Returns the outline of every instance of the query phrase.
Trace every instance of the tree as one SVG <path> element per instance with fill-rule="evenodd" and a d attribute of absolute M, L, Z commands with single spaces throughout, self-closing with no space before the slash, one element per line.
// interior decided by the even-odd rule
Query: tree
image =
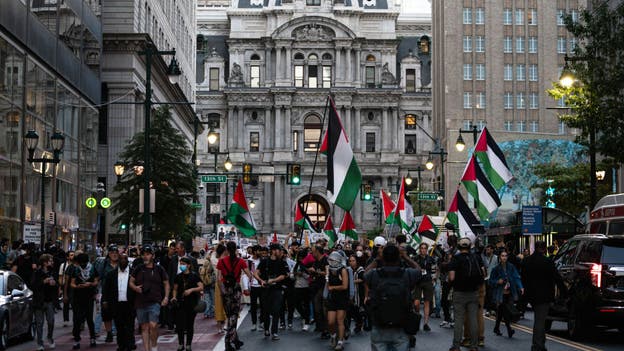
<path fill-rule="evenodd" d="M 196 197 L 196 178 L 194 166 L 190 162 L 192 152 L 182 134 L 170 124 L 171 114 L 168 107 L 160 107 L 154 111 L 150 133 L 151 163 L 151 183 L 156 192 L 156 212 L 152 215 L 153 230 L 152 239 L 157 240 L 163 240 L 171 238 L 187 238 L 192 237 L 195 230 L 188 225 L 192 209 L 188 203 Z M 138 169 L 138 172 L 126 172 L 114 188 L 115 192 L 113 199 L 112 213 L 117 216 L 112 224 L 117 225 L 122 223 L 133 225 L 135 228 L 142 223 L 142 214 L 138 212 L 139 196 L 139 190 L 144 188 L 144 179 L 139 169 L 143 165 L 144 155 L 144 132 L 139 132 L 131 139 L 129 143 L 119 155 L 121 161 L 129 168 Z"/>
<path fill-rule="evenodd" d="M 564 87 L 557 83 L 547 93 L 556 100 L 563 98 L 571 112 L 559 117 L 570 127 L 580 129 L 582 133 L 577 141 L 587 146 L 590 133 L 595 130 L 596 134 L 595 148 L 597 152 L 620 163 L 624 162 L 624 131 L 624 101 L 622 92 L 624 91 L 624 20 L 624 5 L 619 5 L 613 8 L 605 1 L 595 1 L 593 9 L 581 11 L 580 21 L 574 21 L 570 15 L 565 18 L 566 27 L 580 45 L 574 49 L 573 61 L 569 62 L 569 68 L 573 71 L 578 83 L 569 88 Z"/>

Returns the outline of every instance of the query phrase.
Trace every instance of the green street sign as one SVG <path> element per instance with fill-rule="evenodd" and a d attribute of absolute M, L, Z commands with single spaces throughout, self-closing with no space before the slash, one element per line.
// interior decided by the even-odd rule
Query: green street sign
<path fill-rule="evenodd" d="M 201 182 L 204 183 L 226 183 L 227 181 L 227 176 L 225 175 L 202 175 L 201 178 Z"/>
<path fill-rule="evenodd" d="M 91 197 L 90 197 L 86 199 L 85 203 L 88 209 L 89 208 L 93 208 L 97 206 L 97 200 L 95 198 Z"/>
<path fill-rule="evenodd" d="M 434 201 L 438 200 L 438 193 L 434 192 L 419 192 L 421 193 L 417 193 L 417 199 L 423 201 Z"/>
<path fill-rule="evenodd" d="M 106 197 L 105 197 L 100 200 L 100 206 L 104 209 L 106 209 L 110 207 L 112 202 L 111 202 L 110 198 Z"/>
<path fill-rule="evenodd" d="M 198 209 L 200 209 L 204 206 L 200 203 L 192 203 L 190 204 L 191 208 Z"/>

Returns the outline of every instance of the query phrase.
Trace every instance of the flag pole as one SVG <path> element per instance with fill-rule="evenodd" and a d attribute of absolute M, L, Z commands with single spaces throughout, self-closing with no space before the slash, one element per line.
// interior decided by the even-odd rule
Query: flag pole
<path fill-rule="evenodd" d="M 312 173 L 309 186 L 306 204 L 303 210 L 304 219 L 307 215 L 308 206 L 312 196 L 312 190 L 313 182 L 319 154 L 320 150 L 320 146 L 322 142 L 323 132 L 324 125 L 329 104 L 330 99 L 330 95 L 328 95 L 326 101 L 323 114 L 321 125 L 321 129 L 317 146 L 317 150 L 315 156 Z M 302 227 L 300 230 L 299 242 L 301 242 L 303 236 L 303 232 L 304 228 Z"/>

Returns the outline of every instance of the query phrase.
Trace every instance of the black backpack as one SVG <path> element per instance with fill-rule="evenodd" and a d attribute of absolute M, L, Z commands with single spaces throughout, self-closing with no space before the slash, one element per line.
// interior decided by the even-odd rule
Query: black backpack
<path fill-rule="evenodd" d="M 386 328 L 395 328 L 404 327 L 407 321 L 408 315 L 411 305 L 411 294 L 409 286 L 409 278 L 404 268 L 390 271 L 382 267 L 375 270 L 378 276 L 378 280 L 373 293 L 372 307 L 373 311 L 373 320 L 376 325 Z"/>
<path fill-rule="evenodd" d="M 224 275 L 223 282 L 224 286 L 230 288 L 236 286 L 237 282 L 237 280 L 235 276 L 235 271 L 240 259 L 237 258 L 234 264 L 232 265 L 231 270 L 227 270 L 227 269 L 224 263 L 224 269 L 226 269 L 226 274 Z"/>
<path fill-rule="evenodd" d="M 460 265 L 458 271 L 456 275 L 456 280 L 476 289 L 484 282 L 484 276 L 478 261 L 477 255 L 473 253 L 469 253 L 466 257 L 466 262 Z"/>

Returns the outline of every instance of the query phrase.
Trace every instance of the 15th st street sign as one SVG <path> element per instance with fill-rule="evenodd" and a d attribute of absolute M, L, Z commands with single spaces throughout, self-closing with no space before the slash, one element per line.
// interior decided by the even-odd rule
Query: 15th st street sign
<path fill-rule="evenodd" d="M 202 175 L 201 178 L 201 182 L 204 183 L 226 183 L 227 181 L 227 176 L 225 175 Z"/>
<path fill-rule="evenodd" d="M 434 201 L 438 200 L 439 193 L 435 192 L 422 192 L 410 191 L 406 193 L 409 195 L 415 195 L 417 196 L 417 200 L 424 201 Z"/>

